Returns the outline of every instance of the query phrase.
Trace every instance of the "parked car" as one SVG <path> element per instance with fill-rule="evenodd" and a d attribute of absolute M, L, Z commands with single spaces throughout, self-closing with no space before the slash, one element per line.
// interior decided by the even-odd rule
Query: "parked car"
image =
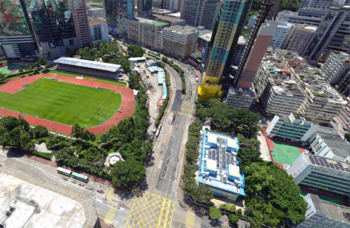
<path fill-rule="evenodd" d="M 79 183 L 79 187 L 80 186 L 84 187 L 86 185 L 82 183 Z"/>
<path fill-rule="evenodd" d="M 105 190 L 100 189 L 99 189 L 96 191 L 102 194 L 106 193 L 103 191 Z"/>
<path fill-rule="evenodd" d="M 78 182 L 75 180 L 70 181 L 74 184 L 76 184 Z"/>
<path fill-rule="evenodd" d="M 61 178 L 65 181 L 68 181 L 68 178 L 64 177 Z"/>
<path fill-rule="evenodd" d="M 91 190 L 93 190 L 93 188 L 89 186 L 86 186 L 86 189 Z"/>

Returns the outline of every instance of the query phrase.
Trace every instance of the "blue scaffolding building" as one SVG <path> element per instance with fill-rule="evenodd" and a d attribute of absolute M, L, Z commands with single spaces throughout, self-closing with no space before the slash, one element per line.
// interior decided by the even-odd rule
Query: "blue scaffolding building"
<path fill-rule="evenodd" d="M 245 196 L 244 189 L 245 185 L 244 176 L 239 167 L 239 163 L 237 160 L 237 152 L 239 148 L 239 142 L 237 137 L 231 137 L 221 134 L 215 133 L 208 131 L 203 131 L 200 160 L 200 166 L 198 180 L 199 185 L 204 185 L 213 191 L 216 196 L 227 198 L 236 201 L 239 196 Z"/>

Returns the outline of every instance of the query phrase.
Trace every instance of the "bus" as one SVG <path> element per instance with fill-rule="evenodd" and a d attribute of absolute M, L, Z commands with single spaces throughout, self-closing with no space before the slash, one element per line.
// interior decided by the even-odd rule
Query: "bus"
<path fill-rule="evenodd" d="M 72 172 L 69 170 L 59 167 L 58 166 L 57 171 L 58 173 L 63 175 L 70 176 L 71 176 Z"/>
<path fill-rule="evenodd" d="M 73 172 L 72 175 L 72 177 L 76 179 L 84 182 L 88 182 L 88 177 L 85 176 L 78 173 Z"/>

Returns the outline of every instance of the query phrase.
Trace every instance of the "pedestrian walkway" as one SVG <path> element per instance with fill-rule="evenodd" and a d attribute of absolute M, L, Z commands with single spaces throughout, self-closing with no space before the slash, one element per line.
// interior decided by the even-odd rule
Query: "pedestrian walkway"
<path fill-rule="evenodd" d="M 193 212 L 189 211 L 187 211 L 186 216 L 186 220 L 185 224 L 187 228 L 193 228 L 195 223 L 195 214 Z"/>
<path fill-rule="evenodd" d="M 106 224 L 111 224 L 114 216 L 117 209 L 113 207 L 111 207 L 106 216 L 104 220 Z"/>
<path fill-rule="evenodd" d="M 106 198 L 108 200 L 112 200 L 114 197 L 115 193 L 115 189 L 113 188 L 111 188 Z"/>

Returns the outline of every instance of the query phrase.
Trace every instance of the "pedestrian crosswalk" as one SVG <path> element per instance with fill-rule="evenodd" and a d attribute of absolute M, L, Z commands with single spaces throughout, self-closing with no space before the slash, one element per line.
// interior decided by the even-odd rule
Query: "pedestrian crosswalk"
<path fill-rule="evenodd" d="M 186 216 L 186 220 L 185 222 L 186 228 L 194 228 L 195 220 L 195 214 L 193 212 L 187 211 Z"/>
<path fill-rule="evenodd" d="M 112 187 L 108 194 L 106 198 L 108 200 L 112 200 L 114 197 L 115 193 L 115 189 L 113 188 Z"/>
<path fill-rule="evenodd" d="M 106 216 L 104 220 L 105 223 L 107 224 L 111 224 L 114 216 L 117 209 L 115 207 L 111 207 Z"/>

